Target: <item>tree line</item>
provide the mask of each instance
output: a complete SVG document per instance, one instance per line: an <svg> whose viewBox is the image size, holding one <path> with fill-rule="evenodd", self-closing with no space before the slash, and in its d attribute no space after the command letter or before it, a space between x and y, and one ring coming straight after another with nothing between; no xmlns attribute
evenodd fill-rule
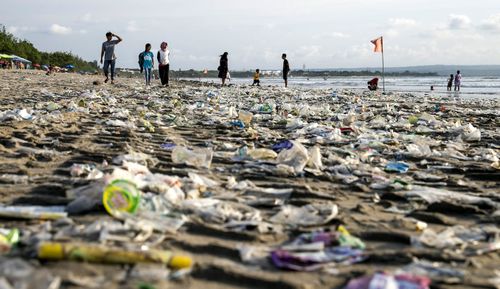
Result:
<svg viewBox="0 0 500 289"><path fill-rule="evenodd" d="M29 60L34 64L59 66L60 68L70 64L75 66L75 70L84 71L94 71L98 68L96 61L92 62L88 62L77 56L69 52L44 52L40 51L30 42L26 40L17 38L11 33L7 31L4 25L0 25L0 53L11 55L13 54Z"/></svg>

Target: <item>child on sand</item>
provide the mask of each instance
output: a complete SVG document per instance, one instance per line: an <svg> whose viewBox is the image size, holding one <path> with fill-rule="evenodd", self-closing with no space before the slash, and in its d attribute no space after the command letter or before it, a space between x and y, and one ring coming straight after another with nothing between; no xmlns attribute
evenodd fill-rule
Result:
<svg viewBox="0 0 500 289"><path fill-rule="evenodd" d="M151 45L152 44L148 43L145 46L145 50L143 54L142 53L143 61L143 66L145 77L146 82L146 86L149 86L151 82L151 75L152 69L154 66L154 56L152 52L151 51Z"/></svg>
<svg viewBox="0 0 500 289"><path fill-rule="evenodd" d="M253 78L253 82L252 86L256 85L259 86L260 86L260 70L258 69L256 69L256 73L255 71Z"/></svg>
<svg viewBox="0 0 500 289"><path fill-rule="evenodd" d="M448 78L447 91L452 91L452 88L454 79L454 75L452 74L451 73L449 80Z"/></svg>

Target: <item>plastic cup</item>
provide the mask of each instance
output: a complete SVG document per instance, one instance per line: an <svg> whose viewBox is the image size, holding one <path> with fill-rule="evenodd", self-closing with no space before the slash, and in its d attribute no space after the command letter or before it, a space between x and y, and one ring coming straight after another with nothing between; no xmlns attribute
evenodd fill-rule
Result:
<svg viewBox="0 0 500 289"><path fill-rule="evenodd" d="M103 195L103 204L107 212L114 217L118 217L122 213L126 212L131 214L135 213L138 208L140 201L140 192L134 183L130 181L126 180L119 179L112 182L105 187Z"/></svg>

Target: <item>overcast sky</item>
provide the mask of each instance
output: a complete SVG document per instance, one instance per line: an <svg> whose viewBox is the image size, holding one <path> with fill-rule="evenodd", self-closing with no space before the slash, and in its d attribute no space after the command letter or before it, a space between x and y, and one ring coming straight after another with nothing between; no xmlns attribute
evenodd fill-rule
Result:
<svg viewBox="0 0 500 289"><path fill-rule="evenodd" d="M371 39L384 35L386 66L403 66L437 64L500 64L500 0L494 0L324 0L146 0L140 1L124 0L114 1L92 0L4 0L0 23L16 36L27 39L44 51L70 51L88 60L98 59L105 32L111 31L125 39L116 49L117 67L137 67L137 53L142 52L145 43L150 42L156 50L162 41L168 41L171 52L172 69L216 69L218 65L218 55L225 51L229 52L229 69L279 69L281 65L281 53L287 52L292 68L314 68L375 67L380 65L380 55L372 52Z"/></svg>

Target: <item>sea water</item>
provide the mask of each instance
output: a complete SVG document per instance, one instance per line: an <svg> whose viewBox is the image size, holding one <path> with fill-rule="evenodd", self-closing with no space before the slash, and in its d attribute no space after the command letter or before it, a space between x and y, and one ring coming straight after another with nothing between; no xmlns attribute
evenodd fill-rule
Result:
<svg viewBox="0 0 500 289"><path fill-rule="evenodd" d="M385 87L387 92L404 92L413 93L417 95L430 94L442 96L458 96L466 98L500 98L500 77L468 77L464 75L462 79L462 85L460 93L451 92L447 92L447 77L440 76L426 77L385 77ZM289 86L297 86L307 88L321 88L342 89L367 90L367 82L373 77L331 77L323 78L313 77L309 78L303 77L289 77ZM283 80L280 78L273 78L261 77L261 85L283 85ZM242 84L252 85L252 79L248 78L232 78L229 83L241 85ZM202 78L198 80L209 82L220 83L220 79L210 78ZM383 82L381 78L378 85L382 90ZM429 90L434 85L434 91Z"/></svg>

